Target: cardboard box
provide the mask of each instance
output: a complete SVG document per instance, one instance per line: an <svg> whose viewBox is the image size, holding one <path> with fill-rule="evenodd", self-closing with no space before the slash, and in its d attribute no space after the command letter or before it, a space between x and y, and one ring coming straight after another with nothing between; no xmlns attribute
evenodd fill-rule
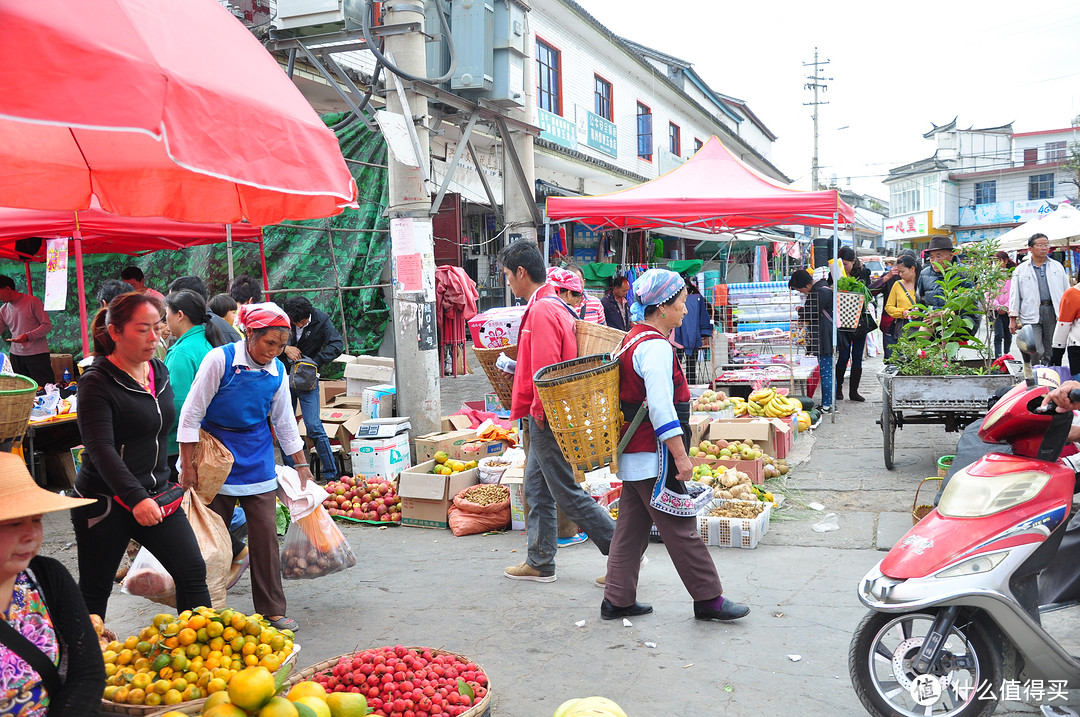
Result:
<svg viewBox="0 0 1080 717"><path fill-rule="evenodd" d="M334 396L332 400L327 406L333 408L350 408L362 411L364 404L363 396L349 396L343 393Z"/></svg>
<svg viewBox="0 0 1080 717"><path fill-rule="evenodd" d="M362 393L363 406L361 410L369 419L389 418L393 416L393 406L396 389L393 384L377 384L364 389Z"/></svg>
<svg viewBox="0 0 1080 717"><path fill-rule="evenodd" d="M521 321L526 306L514 306L512 307L497 307L478 314L468 321L469 330L474 346L485 348L496 348L517 344Z"/></svg>
<svg viewBox="0 0 1080 717"><path fill-rule="evenodd" d="M463 415L442 416L440 431L445 432L464 430L469 429L472 425L471 419L467 416Z"/></svg>
<svg viewBox="0 0 1080 717"><path fill-rule="evenodd" d="M690 418L690 428L691 432L690 441L691 446L699 445L703 439L705 432L712 420L707 414L692 414Z"/></svg>
<svg viewBox="0 0 1080 717"><path fill-rule="evenodd" d="M524 479L524 465L508 467L502 477L501 484L506 486L510 489L511 505L511 530L525 530L527 526L527 512L524 497L523 487Z"/></svg>
<svg viewBox="0 0 1080 717"><path fill-rule="evenodd" d="M742 440L749 439L760 445L765 453L775 458L785 458L793 444L792 428L789 419L771 418L732 419L713 421L709 426L707 433L709 440L724 439L728 440L737 439Z"/></svg>
<svg viewBox="0 0 1080 717"><path fill-rule="evenodd" d="M355 475L379 475L392 480L412 465L409 444L409 435L407 431L390 438L377 438L371 439L361 438L353 439L350 443L350 457L352 470Z"/></svg>
<svg viewBox="0 0 1080 717"><path fill-rule="evenodd" d="M746 473L754 484L760 484L764 482L764 463L762 459L758 458L751 460L732 460L701 457L690 457L692 465L719 465Z"/></svg>
<svg viewBox="0 0 1080 717"><path fill-rule="evenodd" d="M51 353L50 356L53 375L55 383L60 384L63 380L63 375L65 367L70 371L70 375L74 378L77 376L72 354L63 354Z"/></svg>
<svg viewBox="0 0 1080 717"><path fill-rule="evenodd" d="M392 358L384 357L362 356L345 365L346 396L362 397L365 388L381 384L394 384L394 362Z"/></svg>
<svg viewBox="0 0 1080 717"><path fill-rule="evenodd" d="M448 432L430 433L416 438L416 453L418 462L432 459L437 452L444 451L450 458L463 461L478 460L485 457L501 455L509 445L503 440L485 441L478 441L475 430L468 429Z"/></svg>
<svg viewBox="0 0 1080 717"><path fill-rule="evenodd" d="M401 473L398 485L398 493L402 500L402 525L417 527L444 529L448 528L448 510L454 496L462 490L479 483L478 469L473 469L450 475L437 475L430 472L434 465L435 461L427 461Z"/></svg>
<svg viewBox="0 0 1080 717"><path fill-rule="evenodd" d="M335 405L324 408L320 411L320 421L329 439L337 442L344 446L348 446L360 424L366 419L358 409L344 408ZM309 441L304 423L300 421L299 425L300 435Z"/></svg>
<svg viewBox="0 0 1080 717"><path fill-rule="evenodd" d="M345 393L346 389L346 380L336 380L334 381L320 381L319 385L320 397L320 405L325 407L331 405L335 397Z"/></svg>

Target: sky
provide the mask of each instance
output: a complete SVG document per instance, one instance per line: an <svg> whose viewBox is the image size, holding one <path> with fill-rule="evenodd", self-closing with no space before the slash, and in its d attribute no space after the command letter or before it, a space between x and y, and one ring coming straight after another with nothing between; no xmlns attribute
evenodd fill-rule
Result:
<svg viewBox="0 0 1080 717"><path fill-rule="evenodd" d="M996 127L1012 122L1015 132L1067 128L1080 113L1080 4L1072 0L1046 0L1029 4L996 0L973 2L911 0L905 3L828 2L689 0L667 3L633 3L639 9L629 13L627 0L575 0L614 33L692 63L699 75L716 91L743 100L777 137L770 159L799 188L810 189L813 146L811 92L805 88L817 46L819 61L829 60L820 74L831 79L818 99L830 103L819 107L819 181L828 182L834 174L839 186L888 200L888 188L880 183L889 169L933 155L937 144L921 135L956 118L958 128Z"/></svg>

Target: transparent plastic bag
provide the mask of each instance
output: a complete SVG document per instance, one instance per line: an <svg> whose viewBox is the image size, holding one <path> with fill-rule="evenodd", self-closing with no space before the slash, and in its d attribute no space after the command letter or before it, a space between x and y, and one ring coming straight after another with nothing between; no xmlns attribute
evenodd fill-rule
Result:
<svg viewBox="0 0 1080 717"><path fill-rule="evenodd" d="M121 586L121 591L127 594L142 597L169 606L175 606L175 587L172 577L148 549L144 546L139 549Z"/></svg>
<svg viewBox="0 0 1080 717"><path fill-rule="evenodd" d="M326 510L320 505L311 513L292 522L286 534L281 554L281 571L283 579L312 579L344 570L356 564L356 558L349 544Z"/></svg>

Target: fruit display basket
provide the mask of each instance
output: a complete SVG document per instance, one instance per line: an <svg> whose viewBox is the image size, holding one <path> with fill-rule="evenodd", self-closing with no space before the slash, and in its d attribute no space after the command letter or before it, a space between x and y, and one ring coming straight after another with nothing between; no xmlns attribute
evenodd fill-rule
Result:
<svg viewBox="0 0 1080 717"><path fill-rule="evenodd" d="M699 530L703 541L707 545L723 547L745 548L750 549L755 548L768 530L772 507L770 503L719 499L705 507L699 516ZM741 504L753 506L763 506L760 513L754 518L712 517L708 511L728 504Z"/></svg>
<svg viewBox="0 0 1080 717"><path fill-rule="evenodd" d="M289 676L285 683L287 687L312 679L320 675L329 674L340 662L362 655L366 650L344 654L321 661ZM490 704L492 690L490 681L488 681L483 695L465 711L460 713L459 717L480 717L485 714ZM462 662L475 664L467 657L448 651L434 648L410 646L402 649L422 653L429 650L433 657L441 656L454 658ZM486 681L488 675L480 666L476 665L477 672L482 672Z"/></svg>

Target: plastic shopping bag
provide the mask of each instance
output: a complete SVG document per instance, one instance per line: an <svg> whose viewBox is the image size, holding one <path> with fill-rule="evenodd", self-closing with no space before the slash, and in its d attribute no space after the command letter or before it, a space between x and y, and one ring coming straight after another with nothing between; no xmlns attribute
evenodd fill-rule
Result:
<svg viewBox="0 0 1080 717"><path fill-rule="evenodd" d="M175 587L172 577L146 547L141 547L136 555L121 587L121 591L127 594L142 597L175 608Z"/></svg>
<svg viewBox="0 0 1080 717"><path fill-rule="evenodd" d="M208 504L214 499L230 473L234 462L234 458L230 450L218 439L204 430L200 429L200 438L195 450L194 460L198 477L198 484L197 493L204 504Z"/></svg>
<svg viewBox="0 0 1080 717"><path fill-rule="evenodd" d="M202 503L201 497L193 490L188 489L185 494L182 505L199 545L206 567L206 580L211 599L211 607L222 610L226 605L226 586L233 557L231 540L229 532L221 518Z"/></svg>
<svg viewBox="0 0 1080 717"><path fill-rule="evenodd" d="M320 505L312 513L291 522L285 537L281 555L281 569L283 579L312 579L344 570L355 565L356 559L351 547L326 510Z"/></svg>

